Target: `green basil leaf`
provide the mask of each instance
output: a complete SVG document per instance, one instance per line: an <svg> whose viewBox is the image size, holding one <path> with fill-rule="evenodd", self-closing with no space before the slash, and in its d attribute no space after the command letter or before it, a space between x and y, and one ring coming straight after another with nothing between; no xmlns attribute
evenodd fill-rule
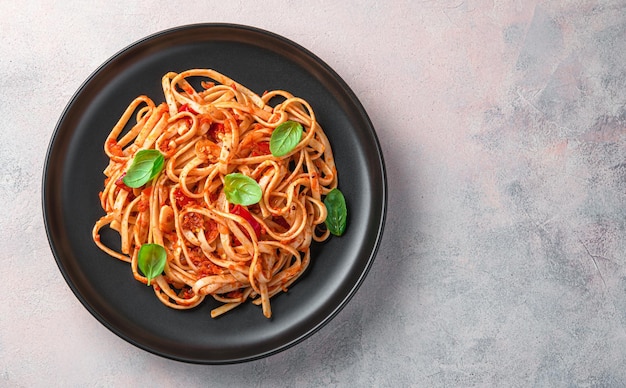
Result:
<svg viewBox="0 0 626 388"><path fill-rule="evenodd" d="M270 140L270 150L273 156L279 157L287 154L295 148L302 138L303 128L301 124L293 121L286 121L276 127L272 133Z"/></svg>
<svg viewBox="0 0 626 388"><path fill-rule="evenodd" d="M151 180L159 174L163 168L164 164L164 157L158 150L152 149L138 151L135 156L123 179L124 184L131 188L137 188L142 186Z"/></svg>
<svg viewBox="0 0 626 388"><path fill-rule="evenodd" d="M143 244L140 249L138 255L138 267L147 278L148 282L147 284L150 285L152 279L160 275L164 270L167 258L167 255L164 247L158 244Z"/></svg>
<svg viewBox="0 0 626 388"><path fill-rule="evenodd" d="M240 173L232 173L225 176L224 181L224 192L228 201L233 204L237 204L247 206L258 203L262 196L262 190L258 183L252 178Z"/></svg>
<svg viewBox="0 0 626 388"><path fill-rule="evenodd" d="M327 216L325 222L328 229L333 235L340 236L344 233L347 221L347 208L344 196L341 191L335 188L328 193L324 200L324 203L327 209Z"/></svg>

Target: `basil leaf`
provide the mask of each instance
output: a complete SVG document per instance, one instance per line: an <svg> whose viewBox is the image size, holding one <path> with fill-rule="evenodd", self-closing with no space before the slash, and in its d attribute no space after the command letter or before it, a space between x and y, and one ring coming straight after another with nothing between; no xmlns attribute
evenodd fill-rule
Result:
<svg viewBox="0 0 626 388"><path fill-rule="evenodd" d="M164 164L164 157L158 150L152 149L138 151L135 156L123 179L124 184L131 188L137 188L142 186L151 180L159 174L163 168Z"/></svg>
<svg viewBox="0 0 626 388"><path fill-rule="evenodd" d="M151 280L160 275L164 270L167 258L167 255L164 247L158 244L143 244L140 249L138 255L138 267L147 278L148 282L147 284L149 287Z"/></svg>
<svg viewBox="0 0 626 388"><path fill-rule="evenodd" d="M345 199L341 191L335 188L328 193L324 200L324 203L327 209L327 216L325 222L328 229L333 235L340 236L344 233L347 221L347 209Z"/></svg>
<svg viewBox="0 0 626 388"><path fill-rule="evenodd" d="M287 154L295 148L302 138L303 128L301 124L293 121L286 121L276 127L272 133L270 140L270 150L273 156L279 157Z"/></svg>
<svg viewBox="0 0 626 388"><path fill-rule="evenodd" d="M224 181L224 192L229 203L246 206L258 203L262 196L262 190L258 183L252 178L240 173L232 173L225 176Z"/></svg>

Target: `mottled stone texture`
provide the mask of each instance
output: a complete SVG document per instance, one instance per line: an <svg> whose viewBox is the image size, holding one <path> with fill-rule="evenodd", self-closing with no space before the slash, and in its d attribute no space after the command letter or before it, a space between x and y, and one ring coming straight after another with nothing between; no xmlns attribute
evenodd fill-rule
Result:
<svg viewBox="0 0 626 388"><path fill-rule="evenodd" d="M126 2L115 0L94 5L81 2L4 2L0 16L0 132L0 207L3 302L0 306L0 386L130 386L142 384L161 386L520 386L626 386L626 4L622 1L494 1L338 2L240 1ZM386 159L389 182L389 215L381 249L366 281L353 300L330 324L302 344L272 357L240 365L213 367L181 364L143 352L108 332L80 305L60 275L46 241L40 207L41 172L49 138L66 103L87 76L112 54L145 35L181 24L216 21L249 24L284 35L316 53L344 78L362 101L376 127Z"/></svg>

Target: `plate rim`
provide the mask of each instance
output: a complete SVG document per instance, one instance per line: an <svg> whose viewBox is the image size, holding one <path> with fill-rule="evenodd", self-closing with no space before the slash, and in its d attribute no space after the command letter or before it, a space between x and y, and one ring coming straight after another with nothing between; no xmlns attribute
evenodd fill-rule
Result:
<svg viewBox="0 0 626 388"><path fill-rule="evenodd" d="M98 66L79 86L68 101L62 111L51 135L46 152L43 167L41 195L42 214L47 239L58 269L75 296L96 320L110 331L127 342L145 351L168 359L195 364L233 364L258 360L286 350L309 338L334 319L339 312L349 303L363 283L371 269L381 244L387 215L388 201L388 179L381 145L372 122L361 102L341 76L324 61L309 50L292 40L283 36L267 30L247 25L231 23L195 23L168 28L145 36L133 42L115 53ZM157 39L180 32L220 28L246 31L259 36L266 36L292 47L329 73L333 79L348 96L351 104L358 110L360 117L368 123L368 134L373 138L373 145L378 153L376 160L380 169L380 203L380 214L375 214L379 220L375 233L375 240L372 250L368 252L366 263L355 282L350 284L349 291L331 311L310 329L300 334L295 338L267 351L244 357L224 359L209 359L187 358L158 351L128 335L110 322L95 309L74 283L72 278L67 272L61 249L57 246L60 242L56 240L50 220L51 212L49 208L51 186L48 182L50 178L49 173L51 158L67 117L83 92L97 76L115 61L133 49ZM73 138L71 131L69 139Z"/></svg>

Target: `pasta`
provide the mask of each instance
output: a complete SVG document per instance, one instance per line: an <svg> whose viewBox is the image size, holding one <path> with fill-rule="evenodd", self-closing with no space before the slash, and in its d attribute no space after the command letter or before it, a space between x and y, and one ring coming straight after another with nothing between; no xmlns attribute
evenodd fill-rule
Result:
<svg viewBox="0 0 626 388"><path fill-rule="evenodd" d="M211 311L212 318L221 315L249 300L260 306L265 317L271 318L270 297L285 291L304 273L311 260L310 243L325 241L331 233L324 225L328 213L323 198L337 186L337 173L330 144L308 102L285 91L277 90L258 95L224 75L209 69L193 69L179 73L169 72L161 78L165 101L158 105L146 96L140 96L131 102L107 137L103 148L110 161L105 170L104 190L98 195L105 214L95 223L92 234L95 244L109 255L129 263L135 280L152 286L156 296L165 305L175 309L193 309L209 296L221 303ZM141 187L131 188L125 184L129 168L141 150L155 150L163 156L163 169ZM262 190L259 201L249 205L235 204L228 200L227 182L229 176L252 178ZM270 150L272 134L282 123L299 123L302 128L300 140L283 156L275 156ZM166 250L166 260L163 270L152 279L140 272L139 251L144 244L158 244ZM100 240L100 232L105 226L119 233L120 250L110 248Z"/></svg>

